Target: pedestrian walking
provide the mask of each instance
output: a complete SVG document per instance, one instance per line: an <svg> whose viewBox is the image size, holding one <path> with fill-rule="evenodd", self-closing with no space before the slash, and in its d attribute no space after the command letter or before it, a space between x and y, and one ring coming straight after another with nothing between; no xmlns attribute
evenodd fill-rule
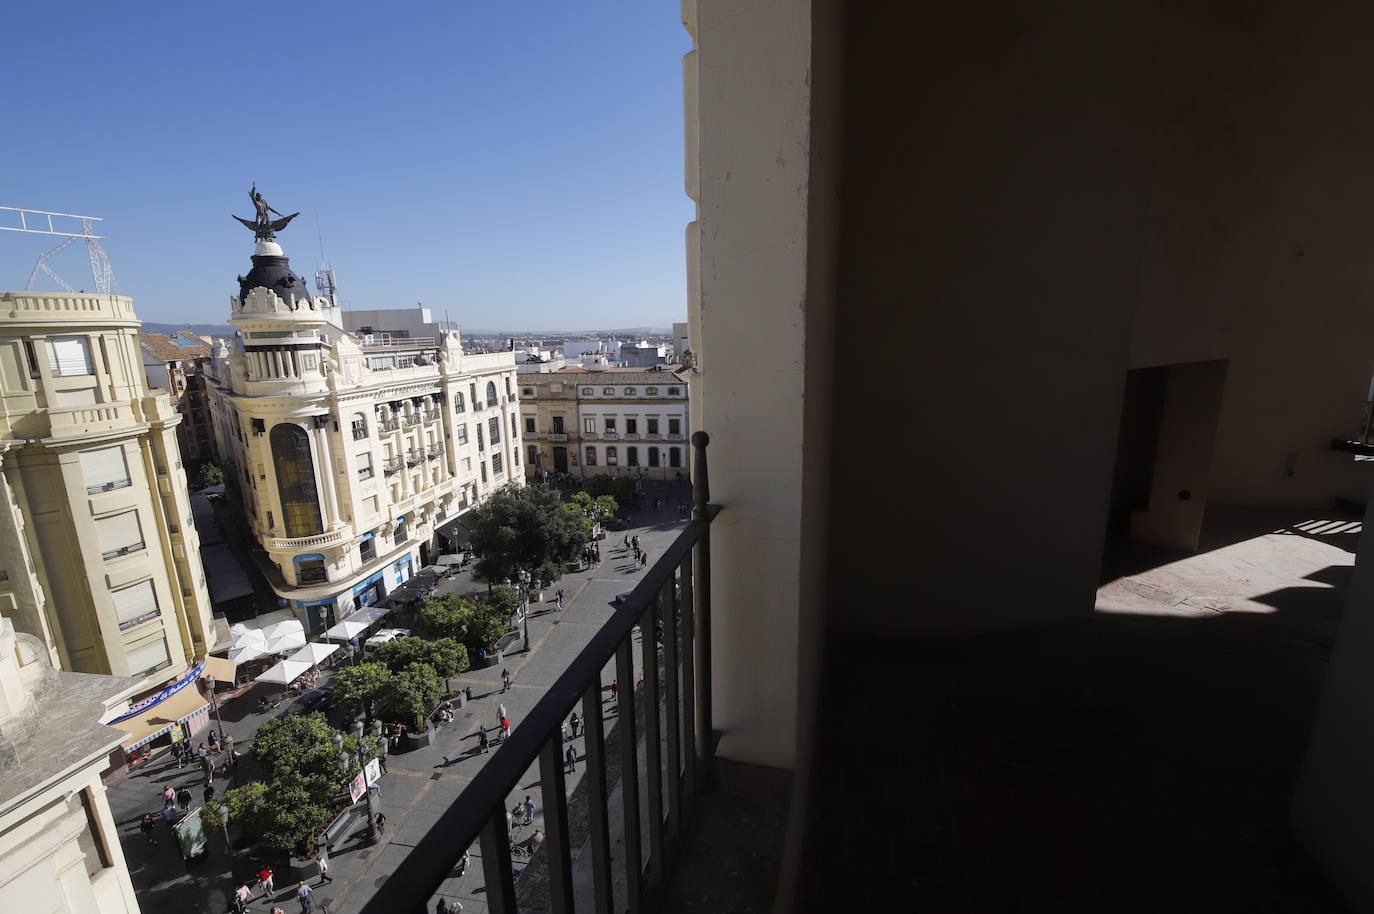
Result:
<svg viewBox="0 0 1374 914"><path fill-rule="evenodd" d="M208 805L212 799L215 793L215 790L212 784L207 784L203 790L204 802Z"/></svg>
<svg viewBox="0 0 1374 914"><path fill-rule="evenodd" d="M310 914L314 910L315 904L311 887L304 881L300 881L296 892L296 896L301 906L301 910L302 914Z"/></svg>
<svg viewBox="0 0 1374 914"><path fill-rule="evenodd" d="M332 877L328 875L329 863L327 853L318 850L313 856L317 860L320 876L320 885L333 881Z"/></svg>
<svg viewBox="0 0 1374 914"><path fill-rule="evenodd" d="M170 783L165 786L162 795L165 805L176 802L176 791Z"/></svg>
<svg viewBox="0 0 1374 914"><path fill-rule="evenodd" d="M629 548L631 544L629 535L627 534L624 540L624 544L625 548Z"/></svg>
<svg viewBox="0 0 1374 914"><path fill-rule="evenodd" d="M185 764L188 758L188 745L184 741L174 744L174 756L176 759L178 769L182 768Z"/></svg>
<svg viewBox="0 0 1374 914"><path fill-rule="evenodd" d="M184 811L189 811L189 807L193 799L192 794L188 787L182 786L178 791L176 796L179 804Z"/></svg>
<svg viewBox="0 0 1374 914"><path fill-rule="evenodd" d="M248 883L243 883L236 886L233 895L233 903L235 910L241 914L247 910L252 897L251 890Z"/></svg>
<svg viewBox="0 0 1374 914"><path fill-rule="evenodd" d="M263 897L266 897L274 892L274 887L273 880L274 874L271 867L265 864L258 870L258 884L263 890Z"/></svg>
<svg viewBox="0 0 1374 914"><path fill-rule="evenodd" d="M577 738L580 734L580 729L583 721L575 710L571 716L570 721L573 738Z"/></svg>
<svg viewBox="0 0 1374 914"><path fill-rule="evenodd" d="M162 813L162 818L169 828L174 829L174 823L178 814L174 804L164 805Z"/></svg>
<svg viewBox="0 0 1374 914"><path fill-rule="evenodd" d="M618 679L613 679L610 689L611 691L611 700L614 701L618 696L619 687L618 684Z"/></svg>
<svg viewBox="0 0 1374 914"><path fill-rule="evenodd" d="M378 812L376 815L375 822L378 834L380 835L384 834L384 831L386 820L384 813Z"/></svg>
<svg viewBox="0 0 1374 914"><path fill-rule="evenodd" d="M197 749L197 755L202 759L208 758L209 751L205 743L202 741Z"/></svg>
<svg viewBox="0 0 1374 914"><path fill-rule="evenodd" d="M509 718L503 717L501 721L501 739L503 743L509 736L511 729L511 724Z"/></svg>
<svg viewBox="0 0 1374 914"><path fill-rule="evenodd" d="M155 845L159 843L155 835L155 824L150 814L145 814L140 822L139 829L149 843Z"/></svg>
<svg viewBox="0 0 1374 914"><path fill-rule="evenodd" d="M568 722L564 721L561 725L562 742L568 742L571 738L571 728Z"/></svg>
<svg viewBox="0 0 1374 914"><path fill-rule="evenodd" d="M526 795L523 806L525 814L524 822L523 824L527 826L533 823L536 806L532 800L530 795Z"/></svg>
<svg viewBox="0 0 1374 914"><path fill-rule="evenodd" d="M646 567L648 559L647 552L642 552L640 557L640 561L641 567Z"/></svg>
<svg viewBox="0 0 1374 914"><path fill-rule="evenodd" d="M479 725L478 739L479 743L479 751L486 754L489 750L489 740L485 728Z"/></svg>
<svg viewBox="0 0 1374 914"><path fill-rule="evenodd" d="M566 773L571 774L575 772L575 766L577 758L577 751L574 745L569 745L565 753Z"/></svg>
<svg viewBox="0 0 1374 914"><path fill-rule="evenodd" d="M498 703L498 718L506 718L508 714L506 707L503 703Z"/></svg>
<svg viewBox="0 0 1374 914"><path fill-rule="evenodd" d="M510 688L511 678L509 671L503 668L501 675L503 683L503 695Z"/></svg>

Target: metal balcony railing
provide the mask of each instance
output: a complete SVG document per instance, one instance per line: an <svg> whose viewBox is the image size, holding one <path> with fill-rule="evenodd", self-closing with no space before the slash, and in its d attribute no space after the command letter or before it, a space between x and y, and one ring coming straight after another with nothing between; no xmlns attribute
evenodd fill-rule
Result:
<svg viewBox="0 0 1374 914"><path fill-rule="evenodd" d="M87 490L88 494L96 494L130 486L132 482L127 478L120 481L113 481L98 485L87 486Z"/></svg>
<svg viewBox="0 0 1374 914"><path fill-rule="evenodd" d="M416 413L412 413L404 416L403 419L403 426L407 428L412 427L419 424L421 420L420 414Z"/></svg>
<svg viewBox="0 0 1374 914"><path fill-rule="evenodd" d="M326 568L303 568L298 571L297 578L299 584L303 584L322 583L328 580Z"/></svg>
<svg viewBox="0 0 1374 914"><path fill-rule="evenodd" d="M625 440L640 440L640 434L631 432L627 432L623 435Z"/></svg>
<svg viewBox="0 0 1374 914"><path fill-rule="evenodd" d="M406 458L406 465L412 467L422 462L425 458L424 452L417 449L409 451Z"/></svg>
<svg viewBox="0 0 1374 914"><path fill-rule="evenodd" d="M550 432L548 437L552 441L560 442L569 440L566 432Z"/></svg>
<svg viewBox="0 0 1374 914"><path fill-rule="evenodd" d="M380 423L380 427L383 432L393 432L399 430L400 426L400 421L396 418L391 418L393 419L384 420Z"/></svg>
<svg viewBox="0 0 1374 914"><path fill-rule="evenodd" d="M384 472L387 474L392 474L402 469L404 462L403 458L397 456L395 457L387 458L384 464Z"/></svg>
<svg viewBox="0 0 1374 914"><path fill-rule="evenodd" d="M440 414L438 410L430 410L423 413L424 420L428 422L438 421L440 417Z"/></svg>
<svg viewBox="0 0 1374 914"><path fill-rule="evenodd" d="M658 433L647 433L644 437L648 440L661 440L662 436Z"/></svg>
<svg viewBox="0 0 1374 914"><path fill-rule="evenodd" d="M102 559L106 561L146 549L144 542L139 542L130 544L111 550L102 553Z"/></svg>
<svg viewBox="0 0 1374 914"><path fill-rule="evenodd" d="M546 855L551 909L558 914L574 911L572 856L561 726L578 704L585 721L585 771L592 884L597 912L611 912L615 883L626 884L631 911L645 910L644 899L663 885L683 836L684 824L708 776L715 742L711 727L710 524L720 509L708 503L705 432L694 436L697 466L693 519L626 598L612 603L615 611L521 723L389 875L386 890L370 897L360 914L392 914L433 909L432 899L468 846L479 838L485 907L495 914L511 914L516 908L512 854L506 822L506 800L537 758L546 838L536 854ZM623 802L611 807L607 780L608 754L604 726L601 670L614 657L620 688L616 698L619 783ZM623 815L625 836L648 834L647 843L629 839L612 860L609 821L613 811ZM634 651L638 649L646 672L642 685L643 743L637 737ZM641 831L641 795L649 818Z"/></svg>
<svg viewBox="0 0 1374 914"><path fill-rule="evenodd" d="M444 455L445 451L445 446L441 443L429 446L427 450L427 457L430 459L436 459Z"/></svg>

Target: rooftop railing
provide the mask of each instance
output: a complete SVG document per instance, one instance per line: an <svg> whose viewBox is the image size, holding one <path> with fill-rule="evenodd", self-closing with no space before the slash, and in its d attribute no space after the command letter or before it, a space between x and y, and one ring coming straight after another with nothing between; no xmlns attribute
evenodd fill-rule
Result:
<svg viewBox="0 0 1374 914"><path fill-rule="evenodd" d="M528 715L389 875L385 892L376 893L363 905L361 914L406 914L434 909L431 900L469 845L480 839L485 905L494 914L516 912L515 877L504 803L537 758L545 819L545 838L536 855L546 855L551 911L561 914L574 911L573 856L561 725L578 705L585 721L586 787L594 911L611 914L616 883L627 885L631 911L638 911L660 891L696 799L707 779L715 742L711 728L710 587L710 524L721 508L709 504L705 449L710 438L702 431L693 436L696 464L693 518L629 594L613 602L614 612ZM630 839L613 860L611 853L607 739L604 726L601 670L614 657L618 682L635 683L635 650L641 650L643 734L637 733L635 688L623 687L615 694L620 806L625 836L649 835L646 842ZM640 823L640 795L644 796L648 822ZM645 765L639 768L641 734Z"/></svg>

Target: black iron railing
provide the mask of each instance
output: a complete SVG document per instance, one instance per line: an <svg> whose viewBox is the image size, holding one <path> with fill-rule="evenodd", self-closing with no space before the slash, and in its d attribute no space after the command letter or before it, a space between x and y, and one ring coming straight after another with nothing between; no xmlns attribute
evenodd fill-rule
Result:
<svg viewBox="0 0 1374 914"><path fill-rule="evenodd" d="M495 914L516 912L515 880L505 802L531 764L538 759L546 829L539 853L547 855L551 910L557 914L574 911L571 844L561 725L578 706L585 722L586 788L595 912L612 914L614 866L622 870L631 912L643 910L661 889L671 863L669 855L706 780L714 747L711 729L710 657L710 524L721 508L709 504L704 431L691 439L696 452L693 519L629 594L613 603L613 614L512 734L390 875L385 888L365 902L361 914L419 914L433 909L432 898L471 842L480 840L485 905ZM607 744L604 727L601 670L614 657L618 682L633 686L636 628L640 633L644 770L640 771L635 688L618 689L616 720L625 850L613 861L611 855ZM640 793L645 796L649 822L640 823ZM636 839L646 824L649 837L646 846Z"/></svg>

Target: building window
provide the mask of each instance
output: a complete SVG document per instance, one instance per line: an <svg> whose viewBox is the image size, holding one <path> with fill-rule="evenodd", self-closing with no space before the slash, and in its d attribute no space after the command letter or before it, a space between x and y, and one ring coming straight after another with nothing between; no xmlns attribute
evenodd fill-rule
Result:
<svg viewBox="0 0 1374 914"><path fill-rule="evenodd" d="M587 446L585 450L585 464L588 466L596 466L597 464L596 446Z"/></svg>
<svg viewBox="0 0 1374 914"><path fill-rule="evenodd" d="M462 460L462 468L465 473L471 473L471 458L465 456Z"/></svg>
<svg viewBox="0 0 1374 914"><path fill-rule="evenodd" d="M510 433L512 438L516 437L518 433L517 428L517 422L515 413L510 413Z"/></svg>
<svg viewBox="0 0 1374 914"><path fill-rule="evenodd" d="M511 380L509 376L504 377L505 393L508 398L511 394Z"/></svg>
<svg viewBox="0 0 1374 914"><path fill-rule="evenodd" d="M534 417L525 417L525 434L532 435L536 434L536 421Z"/></svg>
<svg viewBox="0 0 1374 914"><path fill-rule="evenodd" d="M315 554L296 556L293 560L296 569L297 583L302 584L322 583L328 580L327 572L323 555Z"/></svg>
<svg viewBox="0 0 1374 914"><path fill-rule="evenodd" d="M536 445L527 445L527 463L532 464L538 464L538 449Z"/></svg>
<svg viewBox="0 0 1374 914"><path fill-rule="evenodd" d="M131 675L137 677L149 675L161 669L172 666L165 636L159 636L146 644L128 651L127 656Z"/></svg>
<svg viewBox="0 0 1374 914"><path fill-rule="evenodd" d="M681 420L678 418L670 418L668 420L668 430L670 435L679 435L681 432Z"/></svg>
<svg viewBox="0 0 1374 914"><path fill-rule="evenodd" d="M675 397L680 396L680 387L668 387L668 395Z"/></svg>
<svg viewBox="0 0 1374 914"><path fill-rule="evenodd" d="M594 395L594 389L590 387L583 387L581 392L583 396L587 396L589 397Z"/></svg>
<svg viewBox="0 0 1374 914"><path fill-rule="evenodd" d="M93 876L102 869L112 867L114 863L104 837L89 789L81 789L80 798L86 818L86 827L78 837L78 844L85 858L88 876Z"/></svg>
<svg viewBox="0 0 1374 914"><path fill-rule="evenodd" d="M596 421L594 417L584 417L584 428L583 430L585 434L594 436L596 433Z"/></svg>
<svg viewBox="0 0 1374 914"><path fill-rule="evenodd" d="M94 374L89 349L89 340L84 337L64 337L47 339L47 345L50 374L59 377L89 375Z"/></svg>
<svg viewBox="0 0 1374 914"><path fill-rule="evenodd" d="M514 447L512 451L512 455L513 465L517 467L520 465L520 453L518 447Z"/></svg>
<svg viewBox="0 0 1374 914"><path fill-rule="evenodd" d="M671 448L669 451L669 466L675 468L681 466L680 455L680 448Z"/></svg>
<svg viewBox="0 0 1374 914"><path fill-rule="evenodd" d="M404 518L401 518L396 520L396 525L394 531L394 545L400 545L408 541L408 526Z"/></svg>
<svg viewBox="0 0 1374 914"><path fill-rule="evenodd" d="M647 433L651 435L655 435L659 433L659 420L656 418L650 418L646 420L647 422Z"/></svg>
<svg viewBox="0 0 1374 914"><path fill-rule="evenodd" d="M475 426L477 445L479 451L485 450L485 445L483 427L479 421Z"/></svg>
<svg viewBox="0 0 1374 914"><path fill-rule="evenodd" d="M376 553L374 537L369 533L359 544L359 557L361 562L365 563L373 561L376 557Z"/></svg>
<svg viewBox="0 0 1374 914"><path fill-rule="evenodd" d="M358 468L357 472L359 480L367 480L374 477L374 469L372 463L372 456L370 452L368 453L362 453L357 455Z"/></svg>
<svg viewBox="0 0 1374 914"><path fill-rule="evenodd" d="M486 461L481 461L479 465L480 469L480 473L481 481L485 484L488 480Z"/></svg>
<svg viewBox="0 0 1374 914"><path fill-rule="evenodd" d="M454 392L455 404L455 413L463 413L465 410L464 393L457 391Z"/></svg>
<svg viewBox="0 0 1374 914"><path fill-rule="evenodd" d="M628 387L624 389L624 395L627 397L631 397L636 396L636 388L632 387Z"/></svg>
<svg viewBox="0 0 1374 914"><path fill-rule="evenodd" d="M651 467L658 467L660 464L660 459L659 448L655 447L650 447L648 450L648 465Z"/></svg>
<svg viewBox="0 0 1374 914"><path fill-rule="evenodd" d="M521 389L521 397L534 397L534 389L530 387L526 387Z"/></svg>
<svg viewBox="0 0 1374 914"><path fill-rule="evenodd" d="M375 515L379 511L378 496L374 495L366 498L363 501L364 506L370 513Z"/></svg>
<svg viewBox="0 0 1374 914"><path fill-rule="evenodd" d="M611 434L616 433L617 427L617 421L615 417L604 417L603 420L605 432Z"/></svg>
<svg viewBox="0 0 1374 914"><path fill-rule="evenodd" d="M603 390L603 394L607 396L614 396L615 390L613 387L604 387Z"/></svg>
<svg viewBox="0 0 1374 914"><path fill-rule="evenodd" d="M33 342L34 341L25 339L24 345L29 377L34 378L40 377L40 372Z"/></svg>
<svg viewBox="0 0 1374 914"><path fill-rule="evenodd" d="M488 407L494 407L498 405L497 388L493 381L488 381L486 388L486 403Z"/></svg>
<svg viewBox="0 0 1374 914"><path fill-rule="evenodd" d="M111 591L111 596L116 612L120 630L128 629L159 616L160 610L152 580L149 579L119 590ZM142 667L131 666L135 676Z"/></svg>
<svg viewBox="0 0 1374 914"><path fill-rule="evenodd" d="M272 511L268 510L266 513L267 515L268 529L274 529L275 525L274 520L274 516Z"/></svg>
<svg viewBox="0 0 1374 914"><path fill-rule="evenodd" d="M553 435L554 434L565 434L564 417L560 415L551 417Z"/></svg>
<svg viewBox="0 0 1374 914"><path fill-rule="evenodd" d="M321 534L323 530L309 440L306 430L292 423L278 423L272 429L270 438L279 495L283 512L286 537L293 539Z"/></svg>
<svg viewBox="0 0 1374 914"><path fill-rule="evenodd" d="M625 431L627 435L632 434L638 434L637 423L637 418L626 417Z"/></svg>
<svg viewBox="0 0 1374 914"><path fill-rule="evenodd" d="M109 560L135 552L143 550L145 546L136 509L111 516L97 519L96 524L100 539L103 559Z"/></svg>
<svg viewBox="0 0 1374 914"><path fill-rule="evenodd" d="M469 392L473 410L476 411L480 410L481 406L477 393L477 388L475 383L470 383Z"/></svg>
<svg viewBox="0 0 1374 914"><path fill-rule="evenodd" d="M80 454L80 461L87 490L91 494L127 487L131 484L122 447L116 446L83 451Z"/></svg>
<svg viewBox="0 0 1374 914"><path fill-rule="evenodd" d="M638 466L638 450L636 446L627 447L627 466Z"/></svg>
<svg viewBox="0 0 1374 914"><path fill-rule="evenodd" d="M362 440L368 438L368 431L366 419L360 416L353 419L351 424L352 428L352 435L354 440Z"/></svg>
<svg viewBox="0 0 1374 914"><path fill-rule="evenodd" d="M613 466L618 464L617 452L617 448L613 446L608 446L606 449L606 464Z"/></svg>
<svg viewBox="0 0 1374 914"><path fill-rule="evenodd" d="M658 395L658 387L646 387L646 395L650 396L654 396Z"/></svg>
<svg viewBox="0 0 1374 914"><path fill-rule="evenodd" d="M459 444L464 444L468 443L468 429L466 424L461 424L456 427L457 440Z"/></svg>
<svg viewBox="0 0 1374 914"><path fill-rule="evenodd" d="M500 443L501 424L499 416L488 419L488 435L490 443L494 446Z"/></svg>
<svg viewBox="0 0 1374 914"><path fill-rule="evenodd" d="M493 475L501 475L504 473L502 455L498 453L494 453L491 459Z"/></svg>

